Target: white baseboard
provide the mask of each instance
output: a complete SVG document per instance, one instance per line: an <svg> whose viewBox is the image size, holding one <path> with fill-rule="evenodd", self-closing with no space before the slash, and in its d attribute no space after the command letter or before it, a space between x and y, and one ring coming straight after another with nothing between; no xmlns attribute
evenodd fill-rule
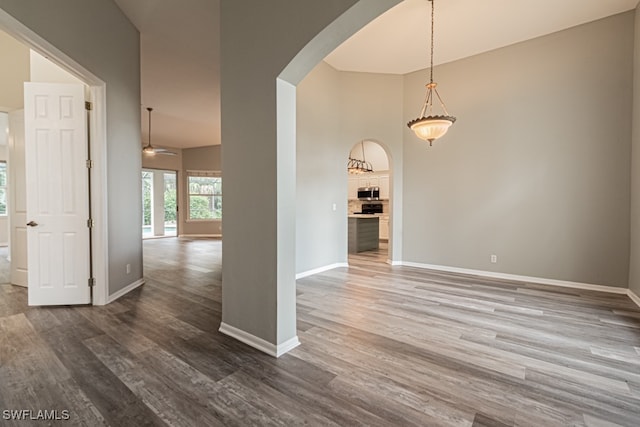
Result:
<svg viewBox="0 0 640 427"><path fill-rule="evenodd" d="M403 265L402 261L397 261L388 259L387 258L386 263L392 266L399 266Z"/></svg>
<svg viewBox="0 0 640 427"><path fill-rule="evenodd" d="M296 336L278 345L273 344L269 342L244 331L229 325L223 322L221 322L219 330L222 333L238 340L269 355L277 358L301 344Z"/></svg>
<svg viewBox="0 0 640 427"><path fill-rule="evenodd" d="M111 295L108 296L107 304L113 302L131 291L144 284L146 280L142 279L140 279L136 281L127 286Z"/></svg>
<svg viewBox="0 0 640 427"><path fill-rule="evenodd" d="M636 294L630 289L626 290L628 291L627 294L632 301L639 307L640 307L640 297Z"/></svg>
<svg viewBox="0 0 640 427"><path fill-rule="evenodd" d="M541 284L555 286L589 290L619 294L628 294L628 288L614 287L576 282L519 275L461 268L437 265L426 264L402 261L399 265L448 272L473 275L494 278Z"/></svg>
<svg viewBox="0 0 640 427"><path fill-rule="evenodd" d="M275 357L279 357L287 353L296 347L300 345L300 342L297 336L297 335L281 344L277 345L276 349L276 353Z"/></svg>
<svg viewBox="0 0 640 427"><path fill-rule="evenodd" d="M190 238L221 238L223 234L180 234L179 237Z"/></svg>
<svg viewBox="0 0 640 427"><path fill-rule="evenodd" d="M296 274L296 280L303 278L320 273L337 268L344 267L348 267L348 263L336 263L310 270Z"/></svg>

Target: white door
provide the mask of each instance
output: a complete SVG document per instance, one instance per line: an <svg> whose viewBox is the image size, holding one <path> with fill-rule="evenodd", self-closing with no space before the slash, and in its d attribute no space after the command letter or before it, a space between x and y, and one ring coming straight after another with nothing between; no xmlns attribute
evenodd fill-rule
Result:
<svg viewBox="0 0 640 427"><path fill-rule="evenodd" d="M9 113L9 123L8 178L10 243L10 279L12 284L27 287L27 257L26 194L25 155L24 126L24 110L20 110Z"/></svg>
<svg viewBox="0 0 640 427"><path fill-rule="evenodd" d="M88 171L86 167L87 155L87 130L83 86L71 84L25 83L25 132L27 207L28 277L28 305L65 305L90 303L91 297L88 279L90 274L89 239Z"/></svg>

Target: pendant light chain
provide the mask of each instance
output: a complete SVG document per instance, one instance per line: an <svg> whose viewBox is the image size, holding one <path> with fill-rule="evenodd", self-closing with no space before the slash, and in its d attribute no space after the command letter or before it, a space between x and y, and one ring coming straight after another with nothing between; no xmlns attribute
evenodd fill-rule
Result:
<svg viewBox="0 0 640 427"><path fill-rule="evenodd" d="M430 83L434 83L433 77L434 59L434 1L436 0L429 0L431 3L431 29L430 52Z"/></svg>

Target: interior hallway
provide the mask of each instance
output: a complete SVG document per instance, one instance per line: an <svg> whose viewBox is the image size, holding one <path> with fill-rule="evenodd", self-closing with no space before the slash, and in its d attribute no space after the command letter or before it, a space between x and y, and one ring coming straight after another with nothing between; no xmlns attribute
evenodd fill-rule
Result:
<svg viewBox="0 0 640 427"><path fill-rule="evenodd" d="M0 288L0 409L70 410L71 421L87 425L303 425L495 425L563 426L568 425L613 425L636 426L640 415L640 310L626 296L503 281L385 265L381 254L369 253L349 257L352 265L298 281L298 332L302 345L277 360L217 332L220 320L221 240L156 239L144 241L146 285L105 307L27 308L25 289L1 284ZM3 420L4 425L26 425Z"/></svg>

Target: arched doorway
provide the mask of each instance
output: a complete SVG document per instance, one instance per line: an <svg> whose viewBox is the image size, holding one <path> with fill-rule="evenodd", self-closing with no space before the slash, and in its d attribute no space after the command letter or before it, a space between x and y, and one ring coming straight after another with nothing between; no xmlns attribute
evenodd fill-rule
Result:
<svg viewBox="0 0 640 427"><path fill-rule="evenodd" d="M222 161L225 166L225 202L223 209L225 236L223 263L222 317L220 331L267 353L279 357L299 344L296 329L296 220L296 85L331 51L354 33L401 0L364 1L360 0L334 3L305 1L280 3L250 2L221 2L221 58L221 137L224 148ZM247 14L249 3L253 13Z"/></svg>
<svg viewBox="0 0 640 427"><path fill-rule="evenodd" d="M391 196L392 164L390 156L386 147L380 143L373 140L365 139L352 146L349 155L347 186L348 202L348 252L350 256L363 253L371 254L371 259L383 262L389 261L389 250L391 235L389 228L393 205Z"/></svg>

